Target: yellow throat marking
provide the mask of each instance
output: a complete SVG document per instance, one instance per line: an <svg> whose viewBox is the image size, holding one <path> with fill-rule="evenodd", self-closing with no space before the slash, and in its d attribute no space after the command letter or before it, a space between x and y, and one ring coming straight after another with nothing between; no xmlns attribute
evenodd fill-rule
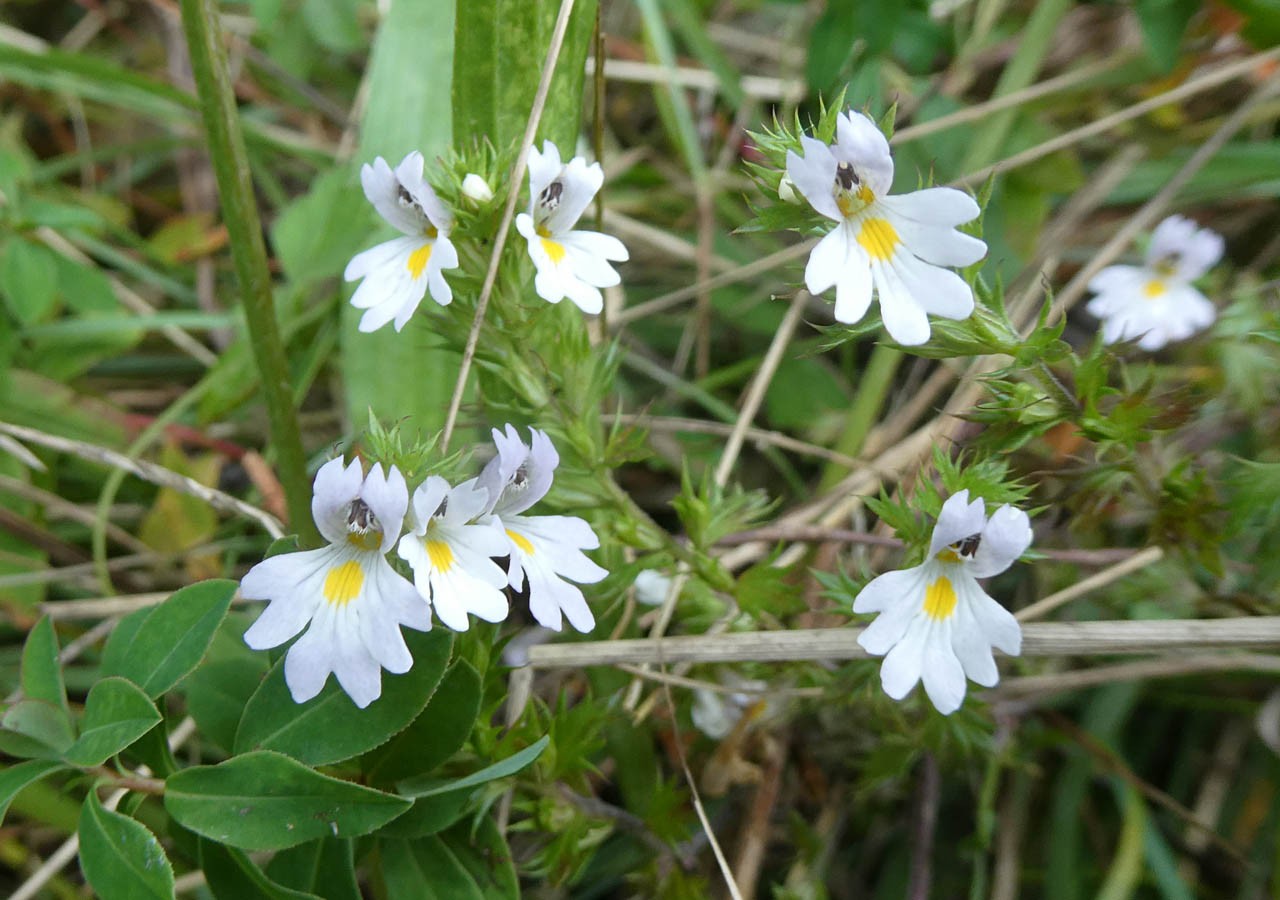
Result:
<svg viewBox="0 0 1280 900"><path fill-rule="evenodd" d="M515 545L527 556L532 556L534 553L534 547L530 541L522 535L507 528L506 534Z"/></svg>
<svg viewBox="0 0 1280 900"><path fill-rule="evenodd" d="M553 265L559 265L566 256L566 249L562 244L544 237L540 239L543 248Z"/></svg>
<svg viewBox="0 0 1280 900"><path fill-rule="evenodd" d="M447 542L434 540L425 540L425 545L429 560L433 568L443 573L447 573L452 568L454 561L454 555Z"/></svg>
<svg viewBox="0 0 1280 900"><path fill-rule="evenodd" d="M406 268L415 280L421 277L427 265L432 252L433 246L431 243L427 243L412 252L408 258Z"/></svg>
<svg viewBox="0 0 1280 900"><path fill-rule="evenodd" d="M946 620L953 615L957 602L957 596L950 580L945 576L940 576L926 588L923 608L926 615L937 621Z"/></svg>
<svg viewBox="0 0 1280 900"><path fill-rule="evenodd" d="M863 221L856 239L860 245L864 248L873 261L884 261L891 258L900 242L897 232L889 222L882 218L869 218Z"/></svg>
<svg viewBox="0 0 1280 900"><path fill-rule="evenodd" d="M349 560L330 569L324 581L323 594L328 603L339 607L344 606L359 595L364 582L364 574L361 564L354 560Z"/></svg>
<svg viewBox="0 0 1280 900"><path fill-rule="evenodd" d="M1153 279L1145 284L1143 288L1144 297L1148 299L1154 299L1166 293L1167 287L1164 281L1160 279Z"/></svg>

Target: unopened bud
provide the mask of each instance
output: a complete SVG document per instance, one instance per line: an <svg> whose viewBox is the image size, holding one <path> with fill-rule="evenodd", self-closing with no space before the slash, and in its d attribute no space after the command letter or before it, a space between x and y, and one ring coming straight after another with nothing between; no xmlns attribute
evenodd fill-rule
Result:
<svg viewBox="0 0 1280 900"><path fill-rule="evenodd" d="M474 173L468 173L462 183L461 190L462 194L477 204L484 204L493 199L493 193L490 187L482 177Z"/></svg>
<svg viewBox="0 0 1280 900"><path fill-rule="evenodd" d="M779 200L791 204L796 204L800 203L800 199L797 195L794 185L789 175L784 173L780 181L778 189Z"/></svg>

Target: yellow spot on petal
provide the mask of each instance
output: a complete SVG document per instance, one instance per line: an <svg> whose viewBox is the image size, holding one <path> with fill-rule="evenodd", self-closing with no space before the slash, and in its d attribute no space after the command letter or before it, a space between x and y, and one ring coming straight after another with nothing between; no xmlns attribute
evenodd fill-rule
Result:
<svg viewBox="0 0 1280 900"><path fill-rule="evenodd" d="M417 279L421 277L427 265L432 252L433 246L431 243L426 243L410 254L407 263L407 269L413 278Z"/></svg>
<svg viewBox="0 0 1280 900"><path fill-rule="evenodd" d="M454 561L454 556L450 547L446 542L441 541L427 540L425 544L427 553L432 566L440 572L447 572L452 568Z"/></svg>
<svg viewBox="0 0 1280 900"><path fill-rule="evenodd" d="M960 563L960 558L953 550L947 549L937 554L937 559L944 562L953 563Z"/></svg>
<svg viewBox="0 0 1280 900"><path fill-rule="evenodd" d="M534 546L522 535L509 529L505 532L511 540L525 555L532 556L534 553Z"/></svg>
<svg viewBox="0 0 1280 900"><path fill-rule="evenodd" d="M566 248L561 244L544 237L541 241L544 250L550 259L553 265L557 265L563 260L566 255Z"/></svg>
<svg viewBox="0 0 1280 900"><path fill-rule="evenodd" d="M1145 284L1143 288L1143 294L1148 299L1154 299L1165 293L1167 289L1165 282L1159 279L1153 279Z"/></svg>
<svg viewBox="0 0 1280 900"><path fill-rule="evenodd" d="M957 596L949 579L945 576L941 576L926 588L924 604L924 612L930 617L939 621L948 619L954 612L957 602Z"/></svg>
<svg viewBox="0 0 1280 900"><path fill-rule="evenodd" d="M838 192L836 198L837 207L843 216L848 218L858 211L859 207L855 205L853 196L845 192Z"/></svg>
<svg viewBox="0 0 1280 900"><path fill-rule="evenodd" d="M867 252L874 261L884 261L889 259L893 256L900 239L895 229L887 220L879 218L870 218L863 221L861 228L857 236L857 241Z"/></svg>
<svg viewBox="0 0 1280 900"><path fill-rule="evenodd" d="M348 536L348 543L363 551L370 551L377 550L381 547L382 531L370 531L362 532L351 532Z"/></svg>
<svg viewBox="0 0 1280 900"><path fill-rule="evenodd" d="M323 593L326 601L332 605L343 606L359 595L364 582L364 574L361 564L354 560L349 560L329 570L323 586Z"/></svg>
<svg viewBox="0 0 1280 900"><path fill-rule="evenodd" d="M864 183L859 188L857 194L859 200L868 205L875 201L875 195L868 185Z"/></svg>

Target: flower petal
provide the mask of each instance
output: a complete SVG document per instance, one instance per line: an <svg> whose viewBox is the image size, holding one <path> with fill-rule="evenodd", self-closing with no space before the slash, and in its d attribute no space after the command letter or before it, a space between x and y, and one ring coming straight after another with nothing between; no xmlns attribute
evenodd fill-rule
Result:
<svg viewBox="0 0 1280 900"><path fill-rule="evenodd" d="M886 572L870 581L856 596L853 605L853 612L858 613L882 612L903 604L911 605L917 599L925 580L924 566L917 566L909 569Z"/></svg>
<svg viewBox="0 0 1280 900"><path fill-rule="evenodd" d="M348 535L346 517L349 505L359 497L363 481L363 474L359 460L354 460L346 467L340 457L329 461L318 470L313 486L312 515L318 529L329 543L345 542Z"/></svg>
<svg viewBox="0 0 1280 900"><path fill-rule="evenodd" d="M922 658L922 678L927 695L936 708L946 716L960 708L966 693L966 680L964 670L951 645L948 626L942 623L936 623L930 628Z"/></svg>
<svg viewBox="0 0 1280 900"><path fill-rule="evenodd" d="M896 700L900 700L906 696L921 678L924 663L923 656L929 628L926 620L918 617L902 638L886 655L880 671L882 686L887 695Z"/></svg>
<svg viewBox="0 0 1280 900"><path fill-rule="evenodd" d="M882 197L880 201L900 218L910 220L925 226L950 228L976 219L982 211L976 202L969 194L953 188L935 187L889 197Z"/></svg>
<svg viewBox="0 0 1280 900"><path fill-rule="evenodd" d="M962 320L971 314L975 305L972 289L961 277L954 272L928 263L906 254L898 254L891 264L905 288L926 312L955 320Z"/></svg>
<svg viewBox="0 0 1280 900"><path fill-rule="evenodd" d="M928 341L931 331L927 316L923 308L902 282L893 266L880 262L873 262L872 273L879 300L882 319L886 329L893 340L904 346L916 346Z"/></svg>
<svg viewBox="0 0 1280 900"><path fill-rule="evenodd" d="M803 135L801 142L804 152L803 157L790 150L787 154L787 173L794 185L818 213L837 222L845 220L834 198L835 177L837 168L837 162L829 147L815 139Z"/></svg>
<svg viewBox="0 0 1280 900"><path fill-rule="evenodd" d="M834 152L838 159L852 164L862 180L871 188L877 198L887 196L892 186L894 167L888 141L872 120L860 112L849 111L837 117L837 142Z"/></svg>
<svg viewBox="0 0 1280 900"><path fill-rule="evenodd" d="M981 534L986 524L984 501L980 497L969 502L969 491L964 489L949 497L942 506L931 539L929 554L930 559L936 557L939 552L949 546L968 537Z"/></svg>
<svg viewBox="0 0 1280 900"><path fill-rule="evenodd" d="M1031 544L1033 536L1027 513L1009 505L1003 505L993 513L983 529L981 540L968 569L974 577L985 578L1005 571Z"/></svg>
<svg viewBox="0 0 1280 900"><path fill-rule="evenodd" d="M837 283L849 265L851 246L848 228L842 222L825 235L812 250L806 265L805 276L806 288L814 295L820 294ZM866 264L869 272L869 262L862 261Z"/></svg>
<svg viewBox="0 0 1280 900"><path fill-rule="evenodd" d="M381 553L387 553L398 540L403 524L409 500L406 482L401 472L393 464L388 474L384 476L381 464L375 463L366 477L361 492L361 498L375 515L383 531Z"/></svg>

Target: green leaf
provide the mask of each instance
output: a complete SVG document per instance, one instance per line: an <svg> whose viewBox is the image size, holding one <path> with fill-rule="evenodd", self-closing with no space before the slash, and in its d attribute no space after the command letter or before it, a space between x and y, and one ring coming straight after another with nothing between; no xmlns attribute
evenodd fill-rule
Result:
<svg viewBox="0 0 1280 900"><path fill-rule="evenodd" d="M90 790L83 807L79 823L80 857L82 871L99 900L139 900L174 897L174 877L172 867L157 839L145 826L130 817L105 809L100 803L94 790Z"/></svg>
<svg viewBox="0 0 1280 900"><path fill-rule="evenodd" d="M410 841L381 840L383 871L389 895L401 900L505 900L521 896L510 850L491 818L485 817L475 829L465 822L443 834Z"/></svg>
<svg viewBox="0 0 1280 900"><path fill-rule="evenodd" d="M322 895L328 900L361 900L362 895L356 876L352 841L328 838L280 851L272 858L265 871L277 883L301 891L312 891Z"/></svg>
<svg viewBox="0 0 1280 900"><path fill-rule="evenodd" d="M318 900L318 895L295 890L279 885L266 876L243 851L222 846L214 841L199 839L200 864L205 876L209 890L217 900Z"/></svg>
<svg viewBox="0 0 1280 900"><path fill-rule="evenodd" d="M9 240L0 254L0 295L4 296L13 315L23 325L34 324L48 317L54 310L58 296L56 255L45 246L19 238Z"/></svg>
<svg viewBox="0 0 1280 900"><path fill-rule="evenodd" d="M276 218L271 234L274 251L288 280L301 285L340 275L351 257L366 245L367 225L371 223L370 208L351 172L344 168L326 173L312 183L309 192L287 205Z"/></svg>
<svg viewBox="0 0 1280 900"><path fill-rule="evenodd" d="M1134 4L1148 54L1163 73L1173 69L1179 58L1180 45L1190 19L1201 6L1196 0L1137 0Z"/></svg>
<svg viewBox="0 0 1280 900"><path fill-rule="evenodd" d="M74 735L62 711L52 704L41 700L20 700L7 708L0 719L0 749L16 756L47 758L60 756L74 741Z"/></svg>
<svg viewBox="0 0 1280 900"><path fill-rule="evenodd" d="M410 779L398 785L399 794L407 797L422 798L444 794L473 787L515 774L529 765L537 759L550 742L550 736L544 736L532 745L501 761L463 778L451 780L425 777Z"/></svg>
<svg viewBox="0 0 1280 900"><path fill-rule="evenodd" d="M402 732L376 754L367 774L372 784L389 784L429 772L446 761L461 748L475 724L479 712L482 690L481 679L475 669L464 660L459 660L446 672L422 713Z"/></svg>
<svg viewBox="0 0 1280 900"><path fill-rule="evenodd" d="M121 675L141 687L150 697L155 698L169 690L200 663L215 633L226 614L238 585L232 580L216 579L195 584L177 591L167 600L150 611L125 647L124 641L130 636L114 632L104 653L104 675Z"/></svg>
<svg viewBox="0 0 1280 900"><path fill-rule="evenodd" d="M333 678L319 696L301 705L293 701L284 679L284 658L277 663L247 703L235 738L235 753L266 749L283 752L308 765L323 765L349 759L382 744L410 724L427 703L440 680L450 655L451 635L445 630L426 632L406 632L406 641L415 661L413 668L403 675L383 674L383 695L363 710L357 708Z"/></svg>
<svg viewBox="0 0 1280 900"><path fill-rule="evenodd" d="M22 653L21 670L21 682L22 694L25 698L47 702L65 714L70 734L70 716L61 669L58 659L59 649L57 638L51 620L46 616L41 618L28 634Z"/></svg>
<svg viewBox="0 0 1280 900"><path fill-rule="evenodd" d="M58 770L65 768L61 763L53 760L28 760L0 770L0 823L2 823L9 807L13 800L23 789Z"/></svg>
<svg viewBox="0 0 1280 900"><path fill-rule="evenodd" d="M269 660L266 654L256 653L251 660L229 660L207 661L188 676L183 685L189 713L195 721L202 735L229 752L233 750L236 733L247 703L259 686L268 671Z"/></svg>
<svg viewBox="0 0 1280 900"><path fill-rule="evenodd" d="M116 677L107 677L94 684L87 697L80 738L66 751L65 758L73 764L86 767L99 765L134 742L161 721L162 716L145 693L128 680Z"/></svg>
<svg viewBox="0 0 1280 900"><path fill-rule="evenodd" d="M219 765L192 767L168 778L163 804L176 821L199 835L246 850L278 850L326 836L351 837L368 833L404 812L411 805L405 799L320 774L282 754L263 750L238 756Z"/></svg>

